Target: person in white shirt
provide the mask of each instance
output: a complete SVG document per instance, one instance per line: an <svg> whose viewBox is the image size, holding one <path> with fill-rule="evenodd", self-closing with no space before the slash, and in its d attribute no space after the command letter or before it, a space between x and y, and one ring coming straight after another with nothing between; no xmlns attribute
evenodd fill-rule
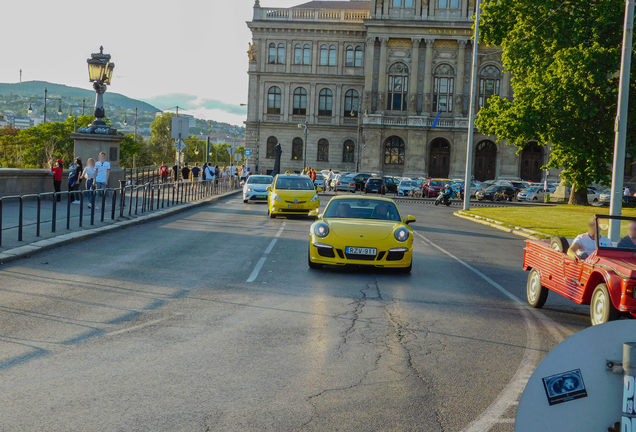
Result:
<svg viewBox="0 0 636 432"><path fill-rule="evenodd" d="M95 161L92 157L87 160L87 165L84 169L82 175L86 180L86 189L89 191L88 196L89 203L87 208L91 208L92 196L93 192L92 192L95 188Z"/></svg>
<svg viewBox="0 0 636 432"><path fill-rule="evenodd" d="M588 232L577 236L568 250L567 254L573 258L586 259L591 254L596 251L596 222L593 217L588 223ZM611 247L611 242L609 238L600 235L599 241L599 245L605 247Z"/></svg>
<svg viewBox="0 0 636 432"><path fill-rule="evenodd" d="M108 187L109 180L111 167L109 162L106 160L106 156L104 152L99 152L99 161L95 165L95 183L97 191L102 191ZM103 192L96 193L100 196Z"/></svg>
<svg viewBox="0 0 636 432"><path fill-rule="evenodd" d="M627 186L626 185L624 192L624 196L631 196L632 194L630 188Z"/></svg>

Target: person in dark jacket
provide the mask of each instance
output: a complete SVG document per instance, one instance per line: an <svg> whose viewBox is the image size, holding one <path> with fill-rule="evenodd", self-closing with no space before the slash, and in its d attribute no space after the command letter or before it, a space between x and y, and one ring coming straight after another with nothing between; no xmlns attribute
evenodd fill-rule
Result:
<svg viewBox="0 0 636 432"><path fill-rule="evenodd" d="M75 168L73 177L74 181L73 185L69 185L69 191L79 191L81 186L83 170L82 160L79 157L75 159ZM80 193L76 192L72 194L73 198L72 204L80 204Z"/></svg>

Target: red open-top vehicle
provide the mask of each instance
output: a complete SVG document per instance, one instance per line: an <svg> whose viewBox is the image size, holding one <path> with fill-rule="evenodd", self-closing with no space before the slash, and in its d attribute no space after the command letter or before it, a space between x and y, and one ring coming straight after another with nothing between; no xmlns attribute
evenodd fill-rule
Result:
<svg viewBox="0 0 636 432"><path fill-rule="evenodd" d="M596 251L584 259L576 259L567 255L568 241L560 236L549 241L527 240L524 252L524 270L530 272L527 284L527 298L531 307L540 308L544 305L550 289L579 304L590 305L591 324L596 325L617 319L622 315L630 314L636 317L636 243L627 247L618 247L618 236L627 234L629 224L636 230L636 218L631 218L596 215ZM599 246L599 235L606 236L613 240L610 247ZM607 234L611 231L617 233L612 237ZM614 231L609 226L613 225Z"/></svg>

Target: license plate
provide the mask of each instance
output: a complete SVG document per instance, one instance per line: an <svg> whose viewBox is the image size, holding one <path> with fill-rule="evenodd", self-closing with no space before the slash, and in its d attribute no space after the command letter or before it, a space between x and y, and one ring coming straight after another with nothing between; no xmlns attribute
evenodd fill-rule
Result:
<svg viewBox="0 0 636 432"><path fill-rule="evenodd" d="M374 256L377 255L377 249L373 248L348 247L345 248L347 254L362 255L370 255Z"/></svg>
<svg viewBox="0 0 636 432"><path fill-rule="evenodd" d="M288 205L288 208L291 209L302 209L303 207L303 205Z"/></svg>
<svg viewBox="0 0 636 432"><path fill-rule="evenodd" d="M256 198L259 199L264 199L268 197L265 195L257 195Z"/></svg>

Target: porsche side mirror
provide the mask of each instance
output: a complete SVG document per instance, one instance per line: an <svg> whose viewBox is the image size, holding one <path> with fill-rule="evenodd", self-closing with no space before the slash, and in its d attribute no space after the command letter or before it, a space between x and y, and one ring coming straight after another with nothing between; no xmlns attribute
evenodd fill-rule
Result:
<svg viewBox="0 0 636 432"><path fill-rule="evenodd" d="M408 215L406 220L405 222L408 226L408 224L416 222L416 218L414 216L410 215Z"/></svg>
<svg viewBox="0 0 636 432"><path fill-rule="evenodd" d="M270 186L269 186L265 189L270 192L272 191L272 187Z"/></svg>
<svg viewBox="0 0 636 432"><path fill-rule="evenodd" d="M315 190L318 192L322 192L323 190L323 189L319 187Z"/></svg>
<svg viewBox="0 0 636 432"><path fill-rule="evenodd" d="M317 219L320 220L323 218L323 214L321 213L317 215Z"/></svg>

